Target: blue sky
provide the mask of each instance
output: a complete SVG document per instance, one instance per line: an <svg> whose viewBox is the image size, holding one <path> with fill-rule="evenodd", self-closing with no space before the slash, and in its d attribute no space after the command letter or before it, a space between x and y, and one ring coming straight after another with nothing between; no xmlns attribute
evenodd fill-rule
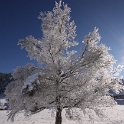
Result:
<svg viewBox="0 0 124 124"><path fill-rule="evenodd" d="M27 57L27 53L25 50L21 50L19 46L17 44L19 40L20 39L24 38L29 35L33 35L36 38L41 38L42 36L41 27L40 29L41 22L38 18L39 12L43 11L50 11L53 9L55 2L54 0L0 0L0 72L6 73L13 72L13 69L17 67L18 66L23 66L27 63L37 63L34 61L29 61L31 60ZM95 27L99 28L99 32L101 36L102 37L101 42L112 49L113 50L109 51L115 58L117 61L118 59L117 64L124 64L124 0L63 0L64 2L68 4L69 8L70 6L72 11L71 14L71 19L74 20L77 26L77 35L76 40L81 43L81 42L85 36L86 35L90 32L92 32L94 28ZM81 44L80 44L79 48L81 48Z"/></svg>

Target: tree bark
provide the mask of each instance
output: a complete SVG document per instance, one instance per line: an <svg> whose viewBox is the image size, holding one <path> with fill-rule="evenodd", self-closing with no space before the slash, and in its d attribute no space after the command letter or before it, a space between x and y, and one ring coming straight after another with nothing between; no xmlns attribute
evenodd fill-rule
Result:
<svg viewBox="0 0 124 124"><path fill-rule="evenodd" d="M56 115L56 120L55 124L62 124L62 110L59 106L59 108L57 108Z"/></svg>

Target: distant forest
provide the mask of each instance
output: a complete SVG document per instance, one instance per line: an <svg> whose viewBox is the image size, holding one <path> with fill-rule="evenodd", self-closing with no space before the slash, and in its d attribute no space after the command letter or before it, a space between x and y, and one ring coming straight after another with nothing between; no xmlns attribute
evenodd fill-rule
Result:
<svg viewBox="0 0 124 124"><path fill-rule="evenodd" d="M8 74L4 73L0 73L0 94L3 94L7 85L13 80L12 77L11 73Z"/></svg>

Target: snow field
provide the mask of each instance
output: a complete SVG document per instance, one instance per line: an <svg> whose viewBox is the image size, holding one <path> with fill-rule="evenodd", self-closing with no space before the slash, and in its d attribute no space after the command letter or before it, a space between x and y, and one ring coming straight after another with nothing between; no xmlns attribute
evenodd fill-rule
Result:
<svg viewBox="0 0 124 124"><path fill-rule="evenodd" d="M55 118L53 117L51 117L51 110L47 110L49 109L42 111L41 112L36 114L29 117L25 117L23 113L19 113L19 114L15 116L15 120L14 122L8 121L7 120L7 116L9 112L10 111L0 111L0 124L54 124L55 122ZM84 116L82 120L81 122L80 120L80 124L124 124L124 106L118 105L115 106L110 108L111 107L106 107L104 111L105 113L110 119L107 118L103 119L103 121L100 119L94 114L95 121L93 122L91 118L89 122L89 120L88 116ZM66 119L64 115L64 110L63 112L63 120L62 124L79 124L79 122L74 121L70 121Z"/></svg>

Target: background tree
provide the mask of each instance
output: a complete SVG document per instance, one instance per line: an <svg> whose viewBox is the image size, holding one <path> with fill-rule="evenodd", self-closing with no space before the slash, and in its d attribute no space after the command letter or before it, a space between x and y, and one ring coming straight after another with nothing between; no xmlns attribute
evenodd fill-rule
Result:
<svg viewBox="0 0 124 124"><path fill-rule="evenodd" d="M12 78L11 73L7 74L3 73L0 73L0 97L5 96L3 95L6 87L12 80Z"/></svg>
<svg viewBox="0 0 124 124"><path fill-rule="evenodd" d="M94 28L94 31L90 33L86 36L82 42L82 54L78 55L71 47L78 45L78 42L74 41L76 34L76 27L74 21L70 21L70 13L71 9L65 4L60 1L55 3L55 6L51 12L43 13L41 12L39 17L42 21L42 35L43 35L41 39L36 39L32 36L29 36L19 41L20 46L26 49L30 58L36 60L39 64L38 68L31 64L27 64L26 66L22 67L17 67L14 71L13 75L14 81L8 85L6 90L7 98L11 107L11 111L8 117L13 120L15 114L24 109L26 114L33 114L37 112L41 111L49 107L54 110L56 110L56 118L55 124L61 124L62 120L61 112L65 107L66 113L66 117L69 119L75 119L79 117L74 114L74 107L80 108L85 113L87 108L92 109L100 116L101 114L99 111L101 106L111 106L116 104L113 98L109 94L110 89L118 93L122 87L116 78L117 74L115 73L121 70L122 66L118 66L117 69L113 70L113 66L115 63L114 57L108 53L109 48L104 45L99 43L101 37L100 36L97 28Z"/></svg>

